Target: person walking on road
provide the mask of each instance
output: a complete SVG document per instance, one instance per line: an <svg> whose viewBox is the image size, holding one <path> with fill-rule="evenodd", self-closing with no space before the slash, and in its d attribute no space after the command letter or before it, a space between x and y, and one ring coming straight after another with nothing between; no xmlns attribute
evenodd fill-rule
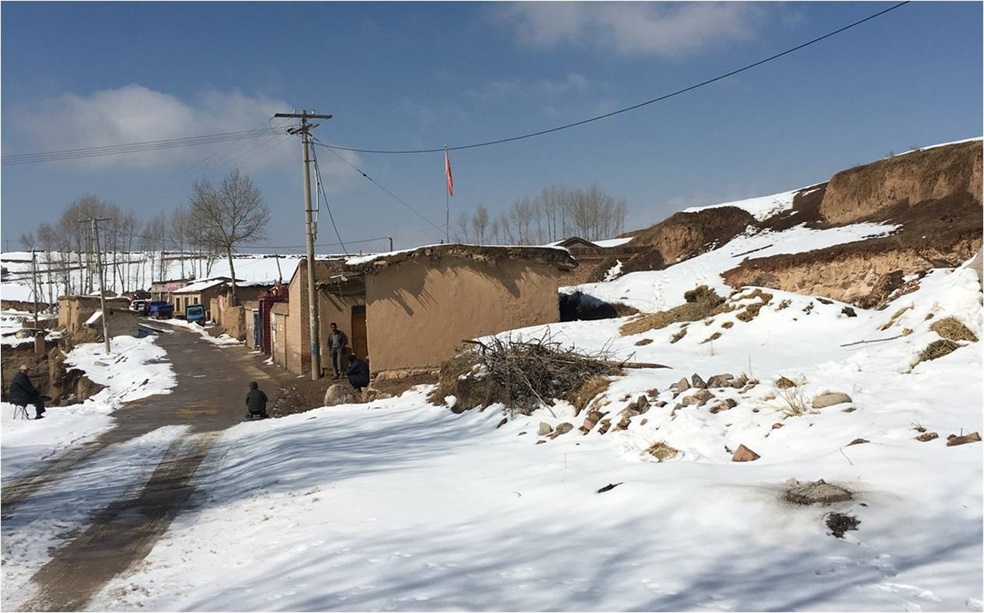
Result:
<svg viewBox="0 0 984 613"><path fill-rule="evenodd" d="M342 331L338 329L336 323L333 322L329 325L331 330L327 339L335 379L341 378L343 371L343 366L342 359L347 341L346 335Z"/></svg>
<svg viewBox="0 0 984 613"><path fill-rule="evenodd" d="M27 407L27 405L34 404L36 411L35 419L42 419L45 412L44 401L52 398L49 396L43 395L33 386L28 375L28 365L22 364L11 382L9 393L9 402L14 405Z"/></svg>
<svg viewBox="0 0 984 613"><path fill-rule="evenodd" d="M250 383L250 389L246 396L245 400L248 410L247 419L262 419L269 418L266 408L268 399L265 393L258 388L258 383L254 381Z"/></svg>

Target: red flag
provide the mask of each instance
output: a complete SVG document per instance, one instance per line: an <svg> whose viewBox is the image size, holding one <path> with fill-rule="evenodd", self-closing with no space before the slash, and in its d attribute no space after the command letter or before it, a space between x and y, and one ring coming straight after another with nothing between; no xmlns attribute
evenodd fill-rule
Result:
<svg viewBox="0 0 984 613"><path fill-rule="evenodd" d="M445 151L445 165L447 188L449 196L453 196L453 183L452 172L447 149Z"/></svg>

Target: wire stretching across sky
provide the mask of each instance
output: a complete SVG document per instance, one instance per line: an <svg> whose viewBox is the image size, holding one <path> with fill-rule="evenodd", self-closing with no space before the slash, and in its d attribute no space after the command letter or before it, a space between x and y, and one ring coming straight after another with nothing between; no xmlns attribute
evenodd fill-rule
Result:
<svg viewBox="0 0 984 613"><path fill-rule="evenodd" d="M444 146L436 148L408 150L389 150L367 149L322 144L325 148L368 154L417 154L441 152L448 150L460 150L484 147L532 138L576 127L632 111L694 90L749 70L780 58L837 35L862 24L884 15L909 3L910 0L905 0L886 9L821 36L766 58L710 79L653 99L611 112L561 126L516 136L483 142L449 147Z"/></svg>
<svg viewBox="0 0 984 613"><path fill-rule="evenodd" d="M876 13L779 53L729 72L659 97L631 106L576 122L539 131L506 138L471 144L447 147L447 150L462 150L489 146L532 138L580 126L641 108L711 84L783 57L832 37L884 15L911 2L906 0ZM254 130L184 138L39 153L2 155L2 165L24 164L128 153L197 145L256 137L271 130ZM446 151L444 146L426 149L401 150L362 149L321 143L325 148L371 154L420 154Z"/></svg>
<svg viewBox="0 0 984 613"><path fill-rule="evenodd" d="M2 155L2 165L12 165L45 162L149 151L217 143L255 138L277 132L271 128L253 130L144 142L38 153Z"/></svg>

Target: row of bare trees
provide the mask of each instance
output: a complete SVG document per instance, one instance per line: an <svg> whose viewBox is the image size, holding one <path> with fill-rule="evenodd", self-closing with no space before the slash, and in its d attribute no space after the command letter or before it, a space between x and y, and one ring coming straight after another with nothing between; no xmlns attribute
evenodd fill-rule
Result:
<svg viewBox="0 0 984 613"><path fill-rule="evenodd" d="M588 240L611 238L624 231L627 206L624 200L618 200L603 191L596 184L585 189L562 186L551 186L543 188L536 196L523 198L514 202L508 211L504 211L495 216L490 216L488 209L481 203L472 213L462 212L457 215L455 239L463 243L533 245L554 242L575 235Z"/></svg>
<svg viewBox="0 0 984 613"><path fill-rule="evenodd" d="M141 222L134 214L92 195L85 195L68 205L57 222L41 224L37 230L20 235L21 247L37 253L38 273L43 276L49 296L38 296L52 305L57 299L55 287L61 288L65 294L88 294L98 289L98 275L92 219L98 219L99 243L108 286L121 293L147 288L154 280L165 280L169 274L179 274L182 279L208 277L217 258L228 257L231 277L235 278L232 255L238 245L264 239L270 212L262 196L248 175L235 168L215 187L207 178L194 183L188 205ZM180 271L169 271L169 264L180 261ZM237 299L233 283L233 301Z"/></svg>

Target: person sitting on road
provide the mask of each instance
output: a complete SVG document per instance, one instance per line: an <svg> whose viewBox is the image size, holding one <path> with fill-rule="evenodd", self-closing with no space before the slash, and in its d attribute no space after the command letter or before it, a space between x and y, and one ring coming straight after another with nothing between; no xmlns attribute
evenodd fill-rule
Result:
<svg viewBox="0 0 984 613"><path fill-rule="evenodd" d="M350 354L348 358L349 364L346 371L346 375L353 388L358 392L363 388L368 386L370 377L368 364L364 361L358 358L354 354Z"/></svg>
<svg viewBox="0 0 984 613"><path fill-rule="evenodd" d="M250 389L246 396L245 400L248 411L246 419L262 419L269 418L266 408L268 399L265 393L258 388L258 383L254 381L250 383Z"/></svg>
<svg viewBox="0 0 984 613"><path fill-rule="evenodd" d="M44 401L51 400L51 397L43 394L33 386L27 373L29 369L26 364L22 364L12 380L8 395L10 403L17 406L26 406L31 404L35 405L36 413L35 419L42 419L45 412Z"/></svg>

